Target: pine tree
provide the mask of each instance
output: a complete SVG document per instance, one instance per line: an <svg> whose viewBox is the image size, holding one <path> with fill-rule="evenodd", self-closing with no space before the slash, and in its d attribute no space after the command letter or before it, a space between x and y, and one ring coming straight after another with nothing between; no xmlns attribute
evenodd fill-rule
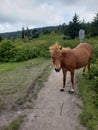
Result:
<svg viewBox="0 0 98 130"><path fill-rule="evenodd" d="M0 43L2 41L2 37L0 35Z"/></svg>
<svg viewBox="0 0 98 130"><path fill-rule="evenodd" d="M22 39L26 38L25 37L25 30L23 26L22 28Z"/></svg>
<svg viewBox="0 0 98 130"><path fill-rule="evenodd" d="M97 13L93 20L91 24L91 35L93 36L97 36L98 34L98 13Z"/></svg>
<svg viewBox="0 0 98 130"><path fill-rule="evenodd" d="M78 36L79 30L81 26L78 15L75 13L75 15L73 17L72 21L69 22L68 31L68 33L71 39L72 38L73 39Z"/></svg>
<svg viewBox="0 0 98 130"><path fill-rule="evenodd" d="M28 27L27 26L27 31L26 29L27 35L28 40L30 37L30 31Z"/></svg>

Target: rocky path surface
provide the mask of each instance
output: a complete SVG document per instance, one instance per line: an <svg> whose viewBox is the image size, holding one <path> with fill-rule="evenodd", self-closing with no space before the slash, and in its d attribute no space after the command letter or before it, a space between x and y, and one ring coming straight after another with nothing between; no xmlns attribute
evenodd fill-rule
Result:
<svg viewBox="0 0 98 130"><path fill-rule="evenodd" d="M67 79L66 88L64 92L60 92L60 88L62 87L62 72L57 73L53 70L52 70L48 80L45 84L44 88L39 92L38 97L35 103L35 106L32 112L28 114L26 119L21 127L21 130L86 130L86 128L81 125L80 125L78 117L79 113L80 115L82 105L81 101L77 95L76 93L78 92L77 86L77 81L75 80L76 91L75 94L69 94L68 91L70 88L71 83L70 82L70 76L68 72L67 75Z"/></svg>

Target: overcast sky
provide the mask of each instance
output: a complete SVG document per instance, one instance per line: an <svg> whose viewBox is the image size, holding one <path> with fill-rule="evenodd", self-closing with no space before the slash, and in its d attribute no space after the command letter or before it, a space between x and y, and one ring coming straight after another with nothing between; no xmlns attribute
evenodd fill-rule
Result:
<svg viewBox="0 0 98 130"><path fill-rule="evenodd" d="M21 30L22 27L34 28L39 27L43 27L48 26L57 25L65 23L68 24L72 19L75 13L79 16L79 20L85 20L85 22L91 22L98 12L98 0L1 0L0 3L0 33L3 32L9 32Z"/></svg>

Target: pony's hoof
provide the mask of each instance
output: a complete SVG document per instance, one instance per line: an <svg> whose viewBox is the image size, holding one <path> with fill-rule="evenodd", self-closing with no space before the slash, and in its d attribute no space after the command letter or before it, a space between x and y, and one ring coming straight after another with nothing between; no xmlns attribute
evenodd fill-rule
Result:
<svg viewBox="0 0 98 130"><path fill-rule="evenodd" d="M73 94L75 92L70 90L68 92L69 94Z"/></svg>
<svg viewBox="0 0 98 130"><path fill-rule="evenodd" d="M65 91L63 90L65 89L60 89L61 92Z"/></svg>

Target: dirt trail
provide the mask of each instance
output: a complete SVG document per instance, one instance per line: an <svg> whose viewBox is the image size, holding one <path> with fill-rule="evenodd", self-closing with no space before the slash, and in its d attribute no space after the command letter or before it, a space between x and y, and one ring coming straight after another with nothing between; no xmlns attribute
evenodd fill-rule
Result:
<svg viewBox="0 0 98 130"><path fill-rule="evenodd" d="M32 112L28 114L28 115L25 121L21 127L21 130L86 130L86 128L80 125L78 118L78 116L81 111L82 104L80 99L79 98L76 94L71 94L73 95L68 94L68 90L70 89L70 76L68 72L67 76L67 80L66 89L64 92L60 92L60 89L62 85L62 72L58 73L57 73L53 70L50 75L49 78L49 80L45 83L45 87L39 92L38 97L35 103L35 106ZM77 85L77 81L75 81L76 87Z"/></svg>

